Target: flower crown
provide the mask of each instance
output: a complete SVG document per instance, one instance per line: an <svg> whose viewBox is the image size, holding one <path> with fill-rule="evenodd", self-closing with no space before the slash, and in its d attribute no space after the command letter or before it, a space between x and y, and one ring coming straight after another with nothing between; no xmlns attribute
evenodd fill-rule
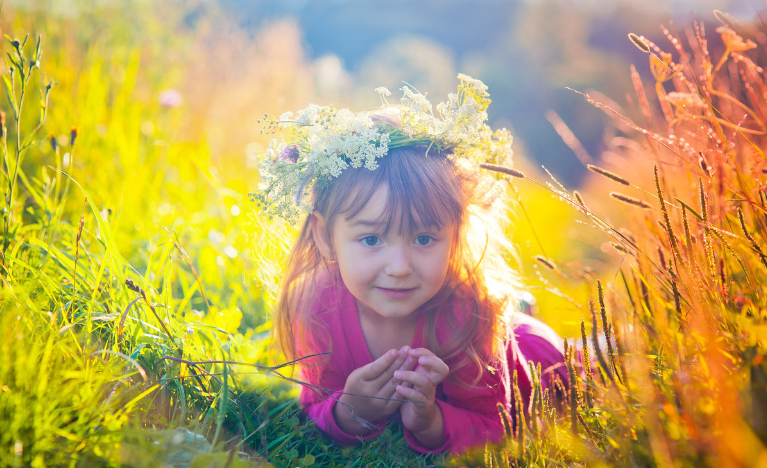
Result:
<svg viewBox="0 0 767 468"><path fill-rule="evenodd" d="M281 115L279 119L268 122L270 129L277 131L287 130L285 138L272 140L262 160L260 191L251 195L270 217L277 216L294 223L301 212L310 213L314 208L305 201L315 184L322 186L330 183L348 167L375 170L378 166L378 158L384 157L391 148L423 145L435 150L448 153L451 160L464 159L473 164L486 163L510 166L512 154L512 135L504 128L493 132L486 123L487 115L486 110L490 102L485 83L459 73L458 94L448 94L448 100L437 105L438 116L434 116L433 107L426 97L407 84L402 88L403 96L398 107L390 107L386 98L392 94L384 87L377 88L385 111L395 113L401 122L401 126L367 113L354 113L346 109L336 109L332 106L321 107L313 104L295 114L291 112Z"/></svg>

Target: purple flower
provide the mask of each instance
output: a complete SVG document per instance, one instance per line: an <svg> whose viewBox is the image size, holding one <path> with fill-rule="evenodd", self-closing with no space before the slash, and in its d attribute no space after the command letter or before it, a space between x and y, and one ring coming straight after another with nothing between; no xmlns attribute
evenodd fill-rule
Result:
<svg viewBox="0 0 767 468"><path fill-rule="evenodd" d="M280 159L289 161L295 163L298 161L300 153L297 145L291 145L286 147L280 155Z"/></svg>
<svg viewBox="0 0 767 468"><path fill-rule="evenodd" d="M183 97L179 91L172 89L168 89L163 91L159 94L158 99L159 103L164 107L173 108L181 106L183 101Z"/></svg>

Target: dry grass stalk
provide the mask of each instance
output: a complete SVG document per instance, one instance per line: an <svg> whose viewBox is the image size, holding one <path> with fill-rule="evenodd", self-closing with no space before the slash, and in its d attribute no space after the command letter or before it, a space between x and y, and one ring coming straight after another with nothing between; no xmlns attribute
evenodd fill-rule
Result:
<svg viewBox="0 0 767 468"><path fill-rule="evenodd" d="M552 271L556 271L556 266L553 261L541 255L535 255L535 260L542 264Z"/></svg>
<svg viewBox="0 0 767 468"><path fill-rule="evenodd" d="M671 222L665 204L660 184L660 180L657 165L654 168L654 176L659 202L660 200L661 209L666 229L668 233L669 239L674 257L678 264L678 265L682 265L683 261L677 245L676 237L673 232Z"/></svg>
<svg viewBox="0 0 767 468"><path fill-rule="evenodd" d="M708 177L711 177L711 172L708 164L702 152L699 152L699 166Z"/></svg>
<svg viewBox="0 0 767 468"><path fill-rule="evenodd" d="M692 240L688 222L687 215L687 208L685 204L682 204L683 223L683 227L686 243L686 250L688 261L692 262L693 253L692 246Z"/></svg>
<svg viewBox="0 0 767 468"><path fill-rule="evenodd" d="M601 281L597 280L598 301L599 301L603 330L605 336L606 342L607 353L609 361L609 365L607 370L611 378L614 376L615 364L615 360L609 323L607 317L603 290Z"/></svg>
<svg viewBox="0 0 767 468"><path fill-rule="evenodd" d="M762 263L767 267L767 257L762 250L754 238L750 234L746 226L744 217L742 209L738 208L737 212L740 223L741 228L745 236L750 243L752 247L758 255Z"/></svg>
<svg viewBox="0 0 767 468"><path fill-rule="evenodd" d="M84 217L86 208L88 205L88 200L86 195L84 204L81 213L76 240L76 250L74 262L73 276L72 287L72 299L70 305L70 315L74 312L77 294L77 267L79 256L79 250L80 242L84 225Z"/></svg>
<svg viewBox="0 0 767 468"><path fill-rule="evenodd" d="M580 193L580 192L576 190L576 191L573 192L573 195L577 202L577 203L581 205L581 207L586 208L586 206L581 194Z"/></svg>
<svg viewBox="0 0 767 468"><path fill-rule="evenodd" d="M639 49L643 52L647 53L651 53L650 47L647 44L644 39L639 37L636 33L629 33L628 36L632 43Z"/></svg>
<svg viewBox="0 0 767 468"><path fill-rule="evenodd" d="M524 459L526 446L525 441L525 432L527 425L525 419L525 414L522 396L518 383L518 372L515 368L513 372L513 394L516 419L516 440L518 447L518 452L517 454L519 459Z"/></svg>
<svg viewBox="0 0 767 468"><path fill-rule="evenodd" d="M593 158L588 153L585 148L567 125L556 112L552 110L548 110L545 115L548 120L567 146L572 150L581 163L587 165L593 162Z"/></svg>
<svg viewBox="0 0 767 468"><path fill-rule="evenodd" d="M564 357L568 372L568 377L570 381L569 395L570 420L572 433L577 436L579 427L578 414L578 410L580 403L577 380L573 362L574 360L574 349L568 345L568 341L565 337L564 342L564 349L565 347Z"/></svg>
<svg viewBox="0 0 767 468"><path fill-rule="evenodd" d="M709 273L711 277L715 276L714 256L713 249L711 242L711 233L708 221L708 212L707 199L702 180L699 177L699 198L701 210L701 215L703 219L703 239Z"/></svg>
<svg viewBox="0 0 767 468"><path fill-rule="evenodd" d="M483 163L478 166L484 169L504 174L514 177L519 178L526 178L525 174L520 171L504 166L492 164Z"/></svg>
<svg viewBox="0 0 767 468"><path fill-rule="evenodd" d="M610 192L610 196L618 200L631 205L637 206L641 208L648 209L653 207L646 202L640 199L633 197L617 192Z"/></svg>
<svg viewBox="0 0 767 468"><path fill-rule="evenodd" d="M626 179L622 177L615 173L594 165L587 165L587 168L591 171L598 174L624 185L628 186L632 185Z"/></svg>
<svg viewBox="0 0 767 468"><path fill-rule="evenodd" d="M652 119L649 105L642 81L633 63L631 66L631 76L633 85L638 97L640 108L645 119L648 130L652 131L651 123ZM653 144L653 148L655 151L655 147Z"/></svg>
<svg viewBox="0 0 767 468"><path fill-rule="evenodd" d="M624 254L628 254L628 252L626 248L622 245L614 242L610 242L610 244L615 250Z"/></svg>
<svg viewBox="0 0 767 468"><path fill-rule="evenodd" d="M586 336L585 320L581 319L581 328L582 350L583 356L582 360L585 374L585 389L584 394L588 408L593 408L594 404L593 393L591 387L594 383L592 374L588 343ZM572 381L571 385L575 384Z"/></svg>
<svg viewBox="0 0 767 468"><path fill-rule="evenodd" d="M668 272L671 279L671 284L675 307L676 314L681 327L683 323L683 318L681 306L681 301L677 283L678 280L673 267L669 266L668 268Z"/></svg>

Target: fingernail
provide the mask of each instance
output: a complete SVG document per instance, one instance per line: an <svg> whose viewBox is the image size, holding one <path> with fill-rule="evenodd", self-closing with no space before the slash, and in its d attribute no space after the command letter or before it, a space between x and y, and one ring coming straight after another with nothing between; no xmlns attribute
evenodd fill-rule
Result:
<svg viewBox="0 0 767 468"><path fill-rule="evenodd" d="M397 378L401 378L401 372L399 371L395 371L394 373L394 377Z"/></svg>
<svg viewBox="0 0 767 468"><path fill-rule="evenodd" d="M409 352L411 348L408 346L406 346L403 348L405 353L409 353Z"/></svg>
<svg viewBox="0 0 767 468"><path fill-rule="evenodd" d="M393 357L397 355L397 351L395 350L390 350L388 353L389 355Z"/></svg>

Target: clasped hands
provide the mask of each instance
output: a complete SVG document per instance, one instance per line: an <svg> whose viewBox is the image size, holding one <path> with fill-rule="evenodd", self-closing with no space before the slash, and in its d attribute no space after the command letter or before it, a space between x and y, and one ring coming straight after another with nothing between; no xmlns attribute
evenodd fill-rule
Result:
<svg viewBox="0 0 767 468"><path fill-rule="evenodd" d="M343 394L339 400L342 404L336 406L334 413L337 423L347 433L361 435L369 431L353 418L360 418L371 422L387 417L399 409L403 425L417 436L422 432L427 439L434 439L429 435L438 431L438 439L442 439L442 415L435 401L436 388L449 374L449 367L432 352L424 348L411 349L408 345L398 351L392 349L373 362L354 370L347 378ZM352 408L353 416L344 407Z"/></svg>

